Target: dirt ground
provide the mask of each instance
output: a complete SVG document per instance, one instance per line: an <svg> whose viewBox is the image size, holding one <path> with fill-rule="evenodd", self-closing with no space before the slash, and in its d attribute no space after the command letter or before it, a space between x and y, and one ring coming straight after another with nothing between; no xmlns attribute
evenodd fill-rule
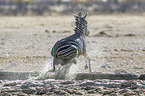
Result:
<svg viewBox="0 0 145 96"><path fill-rule="evenodd" d="M87 17L88 24L88 28L91 34L86 38L87 44L87 51L88 55L91 59L91 64L93 72L114 73L131 73L140 74L145 73L145 20L145 16L141 15L95 15ZM52 59L50 52L52 47L56 41L62 38L70 35L74 33L73 29L74 29L74 16L57 16L39 17L33 16L35 17L22 17L0 17L0 69L6 71L38 71L43 70L46 65L51 65ZM79 71L84 72L84 58L81 56L78 60L78 64L76 65Z"/></svg>

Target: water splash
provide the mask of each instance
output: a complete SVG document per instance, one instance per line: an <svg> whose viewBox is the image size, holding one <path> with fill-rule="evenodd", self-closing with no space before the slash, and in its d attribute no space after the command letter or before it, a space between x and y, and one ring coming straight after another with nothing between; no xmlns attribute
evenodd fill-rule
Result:
<svg viewBox="0 0 145 96"><path fill-rule="evenodd" d="M66 75L65 79L70 80L74 80L77 72L78 72L78 66L74 64L72 64L70 68L68 73Z"/></svg>
<svg viewBox="0 0 145 96"><path fill-rule="evenodd" d="M54 72L52 72L53 66L52 67L53 60L51 59L47 60L44 65L46 66L42 67L40 72L38 73L40 73L39 76L35 77L32 77L30 76L29 80L37 80L52 79L63 79L70 80L74 80L77 73L80 72L88 72L88 68L86 71L84 67L85 65L85 63L84 58L79 58L81 59L77 59L77 63L76 65L72 63L66 64L68 65L60 66L62 65L57 65L56 71Z"/></svg>
<svg viewBox="0 0 145 96"><path fill-rule="evenodd" d="M77 60L77 64L72 64L72 63L65 65L60 68L56 74L56 79L60 79L73 80L75 79L77 73L80 72L89 72L89 70L87 69L85 69L85 63L86 65L84 58L78 58Z"/></svg>
<svg viewBox="0 0 145 96"><path fill-rule="evenodd" d="M31 75L29 79L31 80L31 79L35 80L40 79L38 80L47 79L54 78L54 74L56 73L52 72L53 67L52 69L52 65L53 61L52 63L53 60L52 59L48 59L45 63L44 65L46 66L42 67L40 72L38 73L40 73L39 76L35 77L31 77Z"/></svg>
<svg viewBox="0 0 145 96"><path fill-rule="evenodd" d="M53 60L52 59L48 59L45 63L45 66L41 69L40 73L43 74L47 72L52 70L53 69L52 66L53 61L52 63Z"/></svg>

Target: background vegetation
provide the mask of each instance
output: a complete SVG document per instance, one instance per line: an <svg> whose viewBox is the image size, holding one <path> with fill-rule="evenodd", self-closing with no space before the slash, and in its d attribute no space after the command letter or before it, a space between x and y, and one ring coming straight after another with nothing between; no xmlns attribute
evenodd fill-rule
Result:
<svg viewBox="0 0 145 96"><path fill-rule="evenodd" d="M69 14L71 14L77 11L89 11L90 14L105 13L144 13L145 11L145 0L0 0L0 15L45 15L60 14L64 15Z"/></svg>

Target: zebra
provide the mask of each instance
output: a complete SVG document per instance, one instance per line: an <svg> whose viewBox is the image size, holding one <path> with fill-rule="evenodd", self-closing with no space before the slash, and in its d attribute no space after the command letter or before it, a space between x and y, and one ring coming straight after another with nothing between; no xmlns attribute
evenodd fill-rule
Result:
<svg viewBox="0 0 145 96"><path fill-rule="evenodd" d="M56 65L60 64L61 66L66 65L69 63L73 63L76 64L77 62L76 58L80 56L81 55L83 55L85 58L86 66L85 64L85 69L88 69L89 66L89 72L91 72L90 58L88 57L87 56L86 49L86 45L85 36L88 36L90 32L88 31L87 26L87 21L85 20L87 16L87 12L83 17L80 11L78 14L73 14L73 17L74 15L76 21L75 22L75 30L74 28L75 33L72 35L68 37L62 39L56 42L52 48L51 53L51 54L53 57L53 71L55 71L55 65Z"/></svg>

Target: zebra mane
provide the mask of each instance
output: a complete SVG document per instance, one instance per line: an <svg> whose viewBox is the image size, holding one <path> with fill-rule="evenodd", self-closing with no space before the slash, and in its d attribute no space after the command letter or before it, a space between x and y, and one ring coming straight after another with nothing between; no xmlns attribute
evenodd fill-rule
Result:
<svg viewBox="0 0 145 96"><path fill-rule="evenodd" d="M75 22L75 30L74 28L75 33L79 34L83 34L85 28L84 23L84 22L88 22L84 19L87 17L87 12L83 17L80 11L78 14L79 15L75 15L74 13L73 17L74 16L76 21Z"/></svg>

